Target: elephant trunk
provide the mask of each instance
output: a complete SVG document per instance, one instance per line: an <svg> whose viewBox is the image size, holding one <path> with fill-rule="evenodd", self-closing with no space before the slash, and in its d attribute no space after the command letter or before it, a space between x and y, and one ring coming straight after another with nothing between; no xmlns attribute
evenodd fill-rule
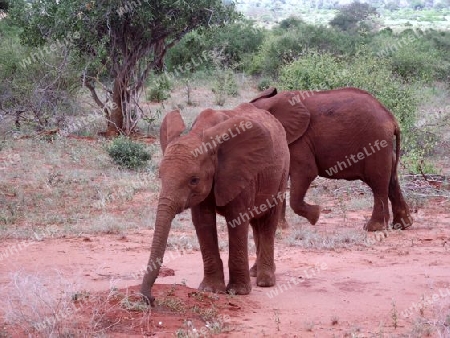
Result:
<svg viewBox="0 0 450 338"><path fill-rule="evenodd" d="M173 220L178 210L174 202L168 198L160 197L156 217L155 226L155 230L152 242L151 253L141 287L141 292L147 302L154 306L154 297L151 296L151 289L155 282L162 264L172 220Z"/></svg>

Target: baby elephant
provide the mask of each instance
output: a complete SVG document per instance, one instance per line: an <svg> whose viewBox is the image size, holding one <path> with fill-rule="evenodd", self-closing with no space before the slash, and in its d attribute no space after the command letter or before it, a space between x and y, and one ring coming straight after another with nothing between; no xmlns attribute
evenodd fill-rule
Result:
<svg viewBox="0 0 450 338"><path fill-rule="evenodd" d="M388 197L391 202L395 229L405 229L412 225L413 220L402 194L398 180L397 171L400 154L400 128L393 114L369 93L360 89L348 87L339 89L320 91L286 91L278 93L276 88L270 88L251 101L257 107L268 111L280 120L285 128L291 156L290 171L291 186L290 193L290 204L295 213L308 219L311 224L316 224L320 214L319 206L306 203L304 197L312 181L318 176L334 179L361 180L369 185L374 195L374 206L371 218L364 228L370 232L388 228L389 214Z"/></svg>
<svg viewBox="0 0 450 338"><path fill-rule="evenodd" d="M258 286L268 287L275 285L274 244L275 232L279 220L286 187L289 168L289 152L284 129L280 122L269 113L259 109L250 104L242 104L232 110L217 111L210 109L202 111L195 121L192 128L186 135L180 136L185 129L185 125L178 110L168 113L164 119L160 131L160 141L164 156L160 164L159 173L162 184L157 211L150 257L140 292L153 306L154 300L151 294L151 289L158 275L163 258L172 221L177 214L190 207L193 222L199 242L204 266L204 277L198 289L215 292L231 291L241 295L250 293L251 289L248 256L248 227L252 225L257 251L257 260L251 274L256 274ZM219 252L216 224L216 212L226 218L229 236L229 283L225 287L223 265Z"/></svg>

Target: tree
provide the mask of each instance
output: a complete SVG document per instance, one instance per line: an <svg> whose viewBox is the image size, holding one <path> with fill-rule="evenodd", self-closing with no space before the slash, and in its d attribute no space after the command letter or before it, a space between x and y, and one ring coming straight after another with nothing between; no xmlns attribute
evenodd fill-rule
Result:
<svg viewBox="0 0 450 338"><path fill-rule="evenodd" d="M187 33L197 28L221 24L233 20L237 17L233 4L226 5L220 0L151 0L67 0L63 1L51 0L44 0L29 2L25 0L16 0L10 11L13 21L23 28L22 41L29 45L40 46L57 41L64 41L72 46L72 50L83 69L81 76L83 85L89 89L95 103L105 112L107 119L107 135L116 135L120 133L130 134L135 128L138 119L142 112L138 104L139 98L146 80L151 71L162 71L165 54L173 46ZM98 87L105 93L105 99L101 99Z"/></svg>
<svg viewBox="0 0 450 338"><path fill-rule="evenodd" d="M0 12L7 12L9 5L9 4L8 0L0 0Z"/></svg>
<svg viewBox="0 0 450 338"><path fill-rule="evenodd" d="M409 7L414 9L415 10L420 10L424 8L425 6L425 1L421 0L407 0Z"/></svg>
<svg viewBox="0 0 450 338"><path fill-rule="evenodd" d="M400 1L398 0L391 0L386 3L385 8L390 11L395 11L399 9L400 7Z"/></svg>
<svg viewBox="0 0 450 338"><path fill-rule="evenodd" d="M329 22L332 27L338 28L344 31L354 31L358 28L360 23L367 19L372 15L377 15L376 9L369 4L365 3L360 3L358 0L348 5L341 7L335 17Z"/></svg>

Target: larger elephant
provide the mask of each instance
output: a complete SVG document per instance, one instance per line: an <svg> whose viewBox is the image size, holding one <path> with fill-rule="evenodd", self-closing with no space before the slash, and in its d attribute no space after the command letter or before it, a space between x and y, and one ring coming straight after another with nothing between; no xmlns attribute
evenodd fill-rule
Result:
<svg viewBox="0 0 450 338"><path fill-rule="evenodd" d="M251 290L248 257L248 230L250 222L253 229L257 252L257 277L256 281L258 286L273 286L275 282L274 247L275 232L281 212L289 171L289 153L284 129L280 122L269 113L256 108L249 103L239 105L236 109L218 111L209 109L201 112L195 121L191 130L185 135L180 136L185 129L185 125L178 110L171 112L164 118L160 132L160 141L164 156L160 164L159 174L162 184L158 205L150 257L142 283L141 292L148 301L154 302L151 292L162 262L172 221L175 215L191 207L192 218L200 246L204 268L204 277L198 289L206 291L221 292L233 290L237 294L248 294ZM216 224L216 213L225 216L229 235L229 284L225 286L223 266L219 251Z"/></svg>
<svg viewBox="0 0 450 338"><path fill-rule="evenodd" d="M399 185L397 170L400 153L400 128L393 114L369 93L360 89L348 87L334 90L314 91L285 91L278 93L276 88L269 88L250 102L257 107L268 111L280 120L285 128L291 156L290 173L291 184L290 197L290 204L295 213L308 219L311 224L315 224L319 219L320 207L306 203L304 197L312 181L318 176L334 179L361 180L369 185L374 195L374 205L371 218L363 227L370 232L388 228L389 215L388 198L392 204L394 228L404 229L412 225L413 221Z"/></svg>

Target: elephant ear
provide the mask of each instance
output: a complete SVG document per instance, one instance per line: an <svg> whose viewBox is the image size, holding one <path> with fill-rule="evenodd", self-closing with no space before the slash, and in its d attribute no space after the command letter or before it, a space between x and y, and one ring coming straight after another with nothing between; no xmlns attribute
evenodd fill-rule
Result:
<svg viewBox="0 0 450 338"><path fill-rule="evenodd" d="M269 98L275 96L277 93L277 89L274 87L269 87L269 88L260 93L259 96L256 97L248 103L253 103L258 100L264 98Z"/></svg>
<svg viewBox="0 0 450 338"><path fill-rule="evenodd" d="M201 133L205 129L212 127L230 118L226 113L228 111L219 111L211 109L205 109L197 116L192 125L192 131L197 132L201 131Z"/></svg>
<svg viewBox="0 0 450 338"><path fill-rule="evenodd" d="M286 139L288 144L290 144L302 136L309 127L310 119L310 113L309 111L302 102L300 98L300 92L282 92L273 96L253 99L251 103L258 108L268 111L280 121L286 132Z"/></svg>
<svg viewBox="0 0 450 338"><path fill-rule="evenodd" d="M204 144L211 143L219 137L222 143L215 142L218 162L215 178L214 192L217 206L223 206L227 204L241 193L257 176L263 169L275 161L272 140L270 132L262 123L245 117L234 117L204 131L203 140Z"/></svg>
<svg viewBox="0 0 450 338"><path fill-rule="evenodd" d="M168 113L164 118L160 128L160 142L163 153L164 153L166 148L169 143L180 136L182 132L186 129L186 127L182 118L179 110L175 110Z"/></svg>

